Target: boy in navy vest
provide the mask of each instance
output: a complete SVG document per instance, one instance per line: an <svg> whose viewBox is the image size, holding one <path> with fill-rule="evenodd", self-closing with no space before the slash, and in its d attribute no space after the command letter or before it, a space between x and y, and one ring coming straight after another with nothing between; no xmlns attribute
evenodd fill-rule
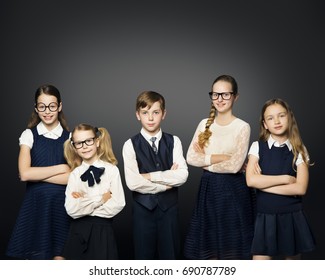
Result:
<svg viewBox="0 0 325 280"><path fill-rule="evenodd" d="M161 131L161 121L166 117L165 102L164 97L159 93L151 91L144 91L138 97L136 103L136 117L141 123L142 127L140 132L125 142L123 148L123 155L126 184L133 194L133 231L135 255L135 259L145 260L150 259L180 259L180 237L178 211L178 187L184 184L188 177L188 168L183 153L182 145L180 139L176 136Z"/></svg>

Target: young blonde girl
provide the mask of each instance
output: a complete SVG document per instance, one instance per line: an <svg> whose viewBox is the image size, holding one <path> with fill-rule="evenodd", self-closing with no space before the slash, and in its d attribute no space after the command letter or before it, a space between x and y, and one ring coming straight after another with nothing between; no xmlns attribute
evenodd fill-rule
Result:
<svg viewBox="0 0 325 280"><path fill-rule="evenodd" d="M257 196L257 215L252 249L253 259L270 259L274 257L283 257L287 259L299 259L301 253L312 251L315 246L314 238L303 209L302 198L308 187L309 173L308 169L310 165L308 152L302 141L294 115L288 104L283 100L276 98L266 102L262 109L260 119L260 131L259 140L252 143L249 153L249 159L246 171L247 186L256 188Z"/></svg>
<svg viewBox="0 0 325 280"><path fill-rule="evenodd" d="M193 137L187 153L187 163L203 169L197 200L190 223L184 246L184 256L189 259L251 259L250 247L253 236L254 217L255 213L253 191L247 188L243 168L249 146L250 130L249 124L233 115L233 107L239 96L237 82L231 75L221 75L213 81L211 93L209 92L211 105L210 116L200 122Z"/></svg>
<svg viewBox="0 0 325 280"><path fill-rule="evenodd" d="M79 124L72 132L71 139L67 140L64 145L64 153L68 163L72 170L68 182L66 192L65 207L67 212L73 219L63 255L67 259L118 259L118 253L112 225L113 217L119 213L125 206L125 199L119 171L116 165L117 161L113 153L111 139L108 131L104 128L97 128L87 124Z"/></svg>

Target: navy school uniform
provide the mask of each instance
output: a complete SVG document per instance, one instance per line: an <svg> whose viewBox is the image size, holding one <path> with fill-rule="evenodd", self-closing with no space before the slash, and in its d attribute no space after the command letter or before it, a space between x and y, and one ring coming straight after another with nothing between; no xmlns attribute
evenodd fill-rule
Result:
<svg viewBox="0 0 325 280"><path fill-rule="evenodd" d="M155 194L144 194L137 192L133 192L133 222L135 254L135 259L177 259L180 255L180 243L178 213L178 188L173 188L166 191ZM169 170L173 164L173 156L174 140L172 135L163 132L159 145L158 154L155 154L151 146L140 133L131 138L135 153L140 173L148 173L156 171L160 171Z"/></svg>
<svg viewBox="0 0 325 280"><path fill-rule="evenodd" d="M315 243L314 238L303 208L301 196L291 196L272 194L257 190L257 214L254 237L252 245L252 253L255 255L282 256L293 256L302 253L312 251L315 247ZM259 164L264 175L286 175L296 176L296 171L292 168L293 153L289 150L287 144L280 147L273 146L270 150L267 142L259 141Z"/></svg>
<svg viewBox="0 0 325 280"><path fill-rule="evenodd" d="M64 206L65 198L65 186L41 181L39 182L27 182L25 196L10 240L8 246L6 254L12 257L22 259L35 259L40 260L51 259L55 256L61 255L68 232L71 219L67 214ZM65 141L69 136L69 131L63 130L62 136L57 139L51 139L38 134L36 126L32 130L34 141L31 151L31 166L36 167L53 166L51 165L65 164L63 149L63 145Z"/></svg>

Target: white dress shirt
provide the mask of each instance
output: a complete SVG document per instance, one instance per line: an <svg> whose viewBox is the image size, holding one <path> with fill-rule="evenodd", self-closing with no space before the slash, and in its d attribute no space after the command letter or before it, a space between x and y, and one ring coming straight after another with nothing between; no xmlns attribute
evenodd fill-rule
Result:
<svg viewBox="0 0 325 280"><path fill-rule="evenodd" d="M140 193L147 194L153 194L161 192L166 191L166 186L176 187L180 186L185 183L188 177L188 169L183 153L182 145L180 140L177 136L173 136L174 140L173 159L174 163L178 164L178 168L175 170L170 170L150 172L151 180L147 180L140 174L136 158L136 154L131 139L129 139L124 143L122 151L124 163L125 178L128 188L132 191L136 191ZM152 136L148 134L142 128L140 132L150 145L153 143L149 140ZM154 142L159 150L159 142L162 136L162 132L161 130L154 136L158 139Z"/></svg>
<svg viewBox="0 0 325 280"><path fill-rule="evenodd" d="M125 204L125 198L119 170L115 165L101 160L97 160L92 165L96 167L105 167L105 172L100 178L101 180L98 185L95 181L95 186L89 187L87 181L83 182L80 177L89 167L89 164L84 162L71 172L66 189L65 207L68 214L75 219L86 215L103 217L104 218L112 218L124 208ZM109 191L111 192L111 198L106 203L102 204L102 195ZM78 192L83 194L83 197L79 198L72 198L72 192Z"/></svg>

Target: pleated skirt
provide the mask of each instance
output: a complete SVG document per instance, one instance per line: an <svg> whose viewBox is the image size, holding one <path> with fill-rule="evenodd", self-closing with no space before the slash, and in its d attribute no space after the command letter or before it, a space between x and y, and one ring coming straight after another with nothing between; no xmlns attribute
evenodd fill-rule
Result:
<svg viewBox="0 0 325 280"><path fill-rule="evenodd" d="M110 260L118 259L118 253L113 227L113 219L94 216L84 216L86 217L79 218L72 221L67 241L64 249L63 256L69 260L101 260L112 259Z"/></svg>
<svg viewBox="0 0 325 280"><path fill-rule="evenodd" d="M204 171L202 176L196 204L191 218L187 235L185 239L184 250L184 256L188 259L215 259L228 260L232 259L236 260L251 259L251 245L253 237L255 214L255 194L253 190L247 187L245 178L242 173L234 174L220 174Z"/></svg>
<svg viewBox="0 0 325 280"><path fill-rule="evenodd" d="M303 210L300 210L289 213L280 213L272 214L258 213L256 219L255 232L252 247L252 253L255 255L280 256L293 256L314 250L315 246L315 240L310 225L309 225L305 214Z"/></svg>

